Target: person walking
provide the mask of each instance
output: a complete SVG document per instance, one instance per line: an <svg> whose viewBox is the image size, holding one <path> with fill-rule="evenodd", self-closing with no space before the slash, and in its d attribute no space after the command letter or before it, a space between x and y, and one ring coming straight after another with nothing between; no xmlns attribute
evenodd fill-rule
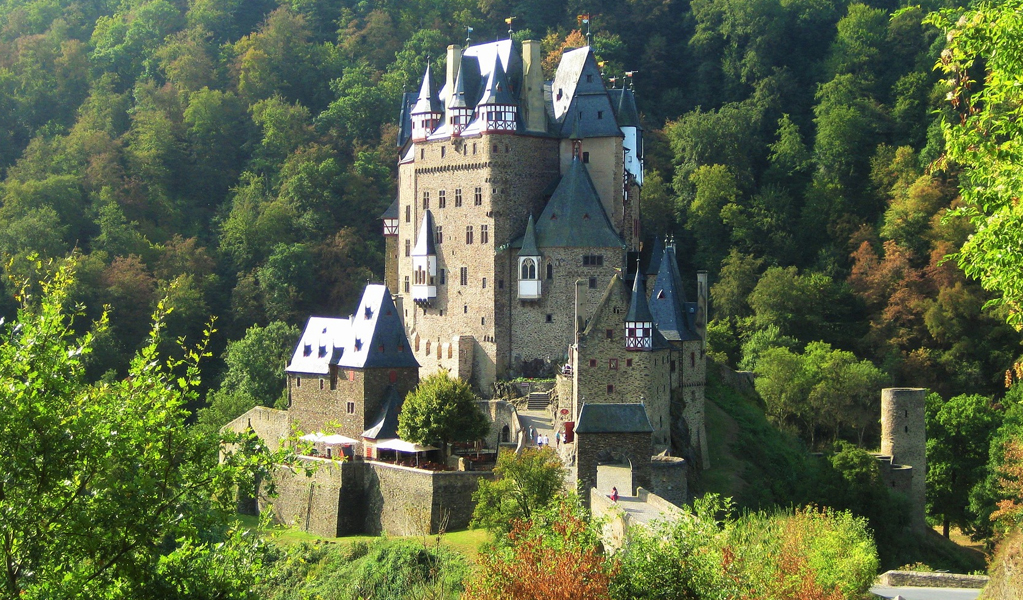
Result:
<svg viewBox="0 0 1023 600"><path fill-rule="evenodd" d="M618 501L619 497L619 493L616 486L613 486L612 489L610 497L611 501L616 503Z"/></svg>

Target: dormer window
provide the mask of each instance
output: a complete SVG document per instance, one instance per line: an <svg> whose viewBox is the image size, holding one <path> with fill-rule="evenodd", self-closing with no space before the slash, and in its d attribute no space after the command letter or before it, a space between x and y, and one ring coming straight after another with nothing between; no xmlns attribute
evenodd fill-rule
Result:
<svg viewBox="0 0 1023 600"><path fill-rule="evenodd" d="M373 312L371 307L367 306L364 311L365 319L368 320L372 318Z"/></svg>
<svg viewBox="0 0 1023 600"><path fill-rule="evenodd" d="M357 351L361 349L362 343L361 339L357 338L356 338L354 342L354 347Z"/></svg>
<svg viewBox="0 0 1023 600"><path fill-rule="evenodd" d="M305 344L303 348L303 356L306 357L310 356L312 352L312 348L311 344Z"/></svg>
<svg viewBox="0 0 1023 600"><path fill-rule="evenodd" d="M318 349L318 357L321 358L326 356L326 346L324 345L320 345Z"/></svg>

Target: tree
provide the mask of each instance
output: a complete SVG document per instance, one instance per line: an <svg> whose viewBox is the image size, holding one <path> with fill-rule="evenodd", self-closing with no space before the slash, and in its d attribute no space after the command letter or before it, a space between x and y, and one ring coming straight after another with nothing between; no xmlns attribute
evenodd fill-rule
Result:
<svg viewBox="0 0 1023 600"><path fill-rule="evenodd" d="M1023 63L1017 50L1023 43L1023 0L1008 0L997 2L983 2L968 9L948 10L930 15L927 21L946 31L948 43L937 66L949 79L952 110L943 126L947 152L940 162L950 169L958 171L960 190L964 204L956 212L972 221L976 231L955 256L967 275L979 278L985 288L997 292L1001 297L993 301L1009 307L1007 320L1018 329L1023 326L1023 255L1017 250L1023 243L1023 211L1018 200L1023 194L1023 122L1019 121L1017 108L1023 100L1023 90L1016 84L1023 76Z"/></svg>
<svg viewBox="0 0 1023 600"><path fill-rule="evenodd" d="M609 598L609 584L614 573L612 564L605 558L600 541L600 532L587 519L578 503L567 499L562 499L547 509L535 513L531 519L516 519L506 539L483 550L478 559L479 567L467 584L465 597L471 600L499 600L507 598L519 598L527 600L559 600L573 598Z"/></svg>
<svg viewBox="0 0 1023 600"><path fill-rule="evenodd" d="M939 395L931 394L927 404L927 512L941 522L944 536L948 537L950 525L956 525L965 532L972 532L978 524L984 529L987 523L979 523L977 517L970 509L970 491L984 480L992 437L999 425L1000 416L992 407L989 399L979 395L959 395L943 403Z"/></svg>
<svg viewBox="0 0 1023 600"><path fill-rule="evenodd" d="M0 347L0 385L4 390L4 409L0 415L0 469L6 474L0 488L0 558L5 567L0 578L0 598L101 598L201 597L246 598L262 567L263 544L233 526L235 486L250 490L258 466L268 476L267 463L253 462L244 455L227 450L218 462L219 444L186 425L187 405L199 384L197 362L206 354L203 342L180 360L163 359L156 351L160 322L158 313L153 337L133 360L127 378L108 383L85 382L83 358L91 351L93 335L74 336L75 314L66 312L73 283L73 264L61 263L43 280L38 300L23 294L17 322L3 326Z"/></svg>
<svg viewBox="0 0 1023 600"><path fill-rule="evenodd" d="M401 439L420 444L441 444L446 454L449 442L460 441L475 441L485 436L489 430L489 421L479 408L477 400L468 383L458 378L453 379L444 371L426 377L406 398L399 419L398 433Z"/></svg>
<svg viewBox="0 0 1023 600"><path fill-rule="evenodd" d="M516 519L530 519L534 512L547 507L558 498L563 497L564 467L554 450L547 448L525 448L519 454L509 450L500 452L494 472L496 480L480 479L478 488L472 497L475 504L472 523L473 527L483 527L498 535L507 535Z"/></svg>

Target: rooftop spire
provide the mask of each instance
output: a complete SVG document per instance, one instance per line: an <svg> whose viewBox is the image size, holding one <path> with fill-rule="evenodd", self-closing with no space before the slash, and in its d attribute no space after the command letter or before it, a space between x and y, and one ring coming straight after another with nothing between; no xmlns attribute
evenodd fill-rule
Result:
<svg viewBox="0 0 1023 600"><path fill-rule="evenodd" d="M436 94L433 87L430 67L428 63L422 82L417 102L410 114L421 114L434 112L438 112L436 105L437 101Z"/></svg>
<svg viewBox="0 0 1023 600"><path fill-rule="evenodd" d="M652 322L653 318L651 314L642 282L639 260L637 258L636 276L634 279L632 293L629 310L626 316L626 322Z"/></svg>
<svg viewBox="0 0 1023 600"><path fill-rule="evenodd" d="M535 228L533 216L530 213L527 225L521 248L519 252L519 256L539 256L540 254L536 242Z"/></svg>

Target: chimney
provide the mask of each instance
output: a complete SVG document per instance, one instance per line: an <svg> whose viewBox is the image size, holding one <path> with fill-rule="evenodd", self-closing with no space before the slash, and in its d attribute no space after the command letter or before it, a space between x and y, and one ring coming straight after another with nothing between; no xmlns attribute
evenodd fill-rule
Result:
<svg viewBox="0 0 1023 600"><path fill-rule="evenodd" d="M522 98L520 102L520 110L524 110L524 121L526 130L530 132L546 133L546 119L543 92L544 77L542 72L541 49L541 42L534 40L527 40L522 43L523 49L523 65L524 69Z"/></svg>
<svg viewBox="0 0 1023 600"><path fill-rule="evenodd" d="M698 283L697 298L696 333L702 338L702 348L706 351L707 343L706 336L707 332L708 312L708 274L706 270L699 270L697 273L697 285Z"/></svg>
<svg viewBox="0 0 1023 600"><path fill-rule="evenodd" d="M445 89L448 95L443 100L446 105L455 86L457 76L460 65L461 55L461 47L457 45L450 45L447 47L446 62L446 70Z"/></svg>

